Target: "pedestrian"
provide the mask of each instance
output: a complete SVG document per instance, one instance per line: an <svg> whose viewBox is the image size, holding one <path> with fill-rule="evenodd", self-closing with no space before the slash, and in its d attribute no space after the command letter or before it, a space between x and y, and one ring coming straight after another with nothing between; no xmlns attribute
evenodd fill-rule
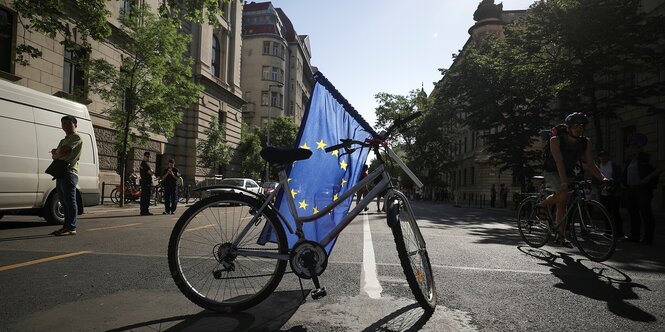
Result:
<svg viewBox="0 0 665 332"><path fill-rule="evenodd" d="M387 191L388 190L384 190L377 195L376 200L377 212L385 212L385 202L382 209L381 207L381 202L385 196ZM378 185L381 181L384 178L379 176L374 181L374 185Z"/></svg>
<svg viewBox="0 0 665 332"><path fill-rule="evenodd" d="M61 140L56 148L51 150L52 160L65 160L68 164L68 169L64 176L56 178L56 189L64 209L64 222L63 227L50 234L58 236L76 235L76 226L78 210L76 195L76 187L78 183L79 161L83 145L83 141L80 135L76 132L77 124L77 119L73 116L65 116L61 118L61 127L66 134L65 138Z"/></svg>
<svg viewBox="0 0 665 332"><path fill-rule="evenodd" d="M490 205L493 209L495 206L497 193L496 189L495 184L492 184L491 189L491 200Z"/></svg>
<svg viewBox="0 0 665 332"><path fill-rule="evenodd" d="M152 182L152 177L154 174L154 170L150 167L148 163L151 158L150 152L144 152L143 160L140 165L140 183L141 187L140 208L140 215L144 216L147 215L153 215L149 210Z"/></svg>
<svg viewBox="0 0 665 332"><path fill-rule="evenodd" d="M618 239L623 239L624 235L623 227L623 223L620 212L620 196L619 183L622 173L620 165L610 159L608 151L603 150L598 153L599 161L600 161L599 166L601 172L608 180L612 181L612 185L601 186L599 195L600 201L610 214L614 222L615 234Z"/></svg>
<svg viewBox="0 0 665 332"><path fill-rule="evenodd" d="M503 207L503 208L507 208L508 204L507 205L508 190L504 183L500 184L500 197Z"/></svg>
<svg viewBox="0 0 665 332"><path fill-rule="evenodd" d="M177 196L177 184L180 178L181 178L179 170L175 166L174 159L168 159L168 165L166 169L161 176L162 184L164 191L164 200L165 210L162 214L174 214L177 206L178 197Z"/></svg>
<svg viewBox="0 0 665 332"><path fill-rule="evenodd" d="M647 139L645 135L640 133L633 133L627 138L626 153L628 158L624 164L623 179L623 200L630 217L630 234L626 240L636 242L640 241L641 229L642 223L644 223L644 237L641 239L643 243L649 245L653 244L655 220L651 207L651 201L653 197L653 191L657 186L659 174L665 170L665 164L659 163L659 167L653 167L654 163L651 154L641 151L647 143Z"/></svg>
<svg viewBox="0 0 665 332"><path fill-rule="evenodd" d="M368 193L368 189L367 186L364 186L357 192L356 197L356 206L360 202L363 197ZM363 165L362 171L358 181L362 181L368 174L368 167L365 163L365 165ZM369 207L365 207L364 210L367 211Z"/></svg>
<svg viewBox="0 0 665 332"><path fill-rule="evenodd" d="M528 179L526 185L526 192L532 194L532 193L536 193L536 190L532 180L530 179Z"/></svg>

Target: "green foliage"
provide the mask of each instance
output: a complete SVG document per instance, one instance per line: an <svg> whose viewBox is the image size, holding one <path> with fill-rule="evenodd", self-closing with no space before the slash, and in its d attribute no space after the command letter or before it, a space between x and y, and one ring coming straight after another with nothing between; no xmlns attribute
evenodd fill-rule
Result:
<svg viewBox="0 0 665 332"><path fill-rule="evenodd" d="M121 0L15 0L11 3L13 8L19 15L19 22L25 31L42 33L49 37L54 39L59 36L63 41L59 42L69 50L82 49L89 54L91 47L90 40L103 41L111 35L111 27L108 23L111 14L106 8L107 2L117 2ZM160 13L178 23L182 21L201 22L207 21L212 24L219 24L217 17L222 14L219 0L160 0ZM29 58L41 57L41 51L35 47L18 40L16 50L16 60L19 65L29 65ZM138 0L132 8L138 8ZM233 0L224 0L225 3L229 3ZM76 27L76 36L74 32L73 27Z"/></svg>
<svg viewBox="0 0 665 332"><path fill-rule="evenodd" d="M241 162L242 176L254 179L260 179L265 167L265 163L260 156L261 146L261 139L256 130L251 131L246 123L242 123L241 139L238 150L241 156Z"/></svg>
<svg viewBox="0 0 665 332"><path fill-rule="evenodd" d="M225 165L229 163L231 159L231 153L230 149L226 143L224 125L218 121L217 117L213 116L209 122L209 126L204 132L207 138L198 142L197 147L198 156L197 161L199 166L206 168L212 169L216 171L221 165Z"/></svg>
<svg viewBox="0 0 665 332"><path fill-rule="evenodd" d="M112 106L105 110L114 127L121 135L117 136L117 148L120 153L126 153L134 143L130 134L131 127L138 132L137 138L144 143L151 132L169 137L173 135L175 127L182 119L182 110L195 103L202 89L200 85L194 83L191 78L192 59L184 56L188 48L190 37L178 32L176 24L171 20L163 20L150 13L147 7L134 9L136 14L123 16L120 34L116 39L116 45L128 53L122 60L119 70L104 59L92 59L88 64L88 80L91 90L99 95Z"/></svg>

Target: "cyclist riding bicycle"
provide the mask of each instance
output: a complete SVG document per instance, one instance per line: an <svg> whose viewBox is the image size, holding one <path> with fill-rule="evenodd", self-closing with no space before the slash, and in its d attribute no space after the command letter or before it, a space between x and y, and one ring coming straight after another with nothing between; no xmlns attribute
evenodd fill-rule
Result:
<svg viewBox="0 0 665 332"><path fill-rule="evenodd" d="M559 132L552 132L553 136L549 140L549 154L544 163L544 177L546 182L554 192L554 193L538 204L542 209L554 204L556 208L557 242L568 248L573 248L572 244L565 236L566 222L562 220L565 213L566 204L570 195L568 187L571 177L575 176L576 167L581 163L583 168L591 172L593 176L606 183L608 181L593 160L591 143L587 137L583 136L584 130L589 121L585 113L575 112L568 115L565 119L566 129Z"/></svg>

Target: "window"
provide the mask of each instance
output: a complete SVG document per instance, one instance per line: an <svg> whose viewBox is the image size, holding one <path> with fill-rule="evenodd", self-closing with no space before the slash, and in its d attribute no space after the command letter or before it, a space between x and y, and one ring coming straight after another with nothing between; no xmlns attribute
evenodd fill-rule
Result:
<svg viewBox="0 0 665 332"><path fill-rule="evenodd" d="M5 9L0 7L0 70L6 72L11 72L12 54L12 44L14 32L14 17L12 13Z"/></svg>
<svg viewBox="0 0 665 332"><path fill-rule="evenodd" d="M213 35L212 38L212 61L211 66L212 74L217 77L221 76L220 75L220 60L221 50L219 41L218 37Z"/></svg>
<svg viewBox="0 0 665 332"><path fill-rule="evenodd" d="M276 67L273 67L272 70L272 77L271 79L275 81L279 81L279 71L280 69Z"/></svg>
<svg viewBox="0 0 665 332"><path fill-rule="evenodd" d="M84 73L79 61L85 58L85 52L81 50L69 51L65 50L64 58L63 79L63 90L64 92L73 96L82 98L86 97Z"/></svg>
<svg viewBox="0 0 665 332"><path fill-rule="evenodd" d="M262 79L265 80L270 80L271 76L271 67L269 66L263 66L262 69Z"/></svg>
<svg viewBox="0 0 665 332"><path fill-rule="evenodd" d="M279 50L279 46L281 45L277 44L279 43L273 42L272 55L278 56Z"/></svg>
<svg viewBox="0 0 665 332"><path fill-rule="evenodd" d="M263 44L263 54L265 55L269 55L270 53L270 47L271 43L268 41L264 41Z"/></svg>
<svg viewBox="0 0 665 332"><path fill-rule="evenodd" d="M273 106L278 106L278 93L276 92L271 92L270 105Z"/></svg>
<svg viewBox="0 0 665 332"><path fill-rule="evenodd" d="M470 170L470 184L473 185L475 184L475 167L471 167Z"/></svg>
<svg viewBox="0 0 665 332"><path fill-rule="evenodd" d="M270 100L269 93L266 91L262 91L261 98L261 105L264 106L268 106L270 102Z"/></svg>

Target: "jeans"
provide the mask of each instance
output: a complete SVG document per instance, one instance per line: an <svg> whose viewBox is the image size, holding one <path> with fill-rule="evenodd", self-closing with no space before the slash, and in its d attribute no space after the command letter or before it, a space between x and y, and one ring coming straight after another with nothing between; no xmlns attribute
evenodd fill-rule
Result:
<svg viewBox="0 0 665 332"><path fill-rule="evenodd" d="M639 240L641 233L641 224L644 223L644 241L649 243L653 241L655 226L655 219L651 207L651 202L653 195L652 189L628 189L624 191L624 204L625 204L630 216L631 233L631 238L635 240Z"/></svg>
<svg viewBox="0 0 665 332"><path fill-rule="evenodd" d="M56 179L56 189L64 209L64 214L65 218L63 227L69 230L75 230L76 228L77 214L78 212L76 196L76 187L78 183L78 175L73 173L67 173L66 175L60 178Z"/></svg>

